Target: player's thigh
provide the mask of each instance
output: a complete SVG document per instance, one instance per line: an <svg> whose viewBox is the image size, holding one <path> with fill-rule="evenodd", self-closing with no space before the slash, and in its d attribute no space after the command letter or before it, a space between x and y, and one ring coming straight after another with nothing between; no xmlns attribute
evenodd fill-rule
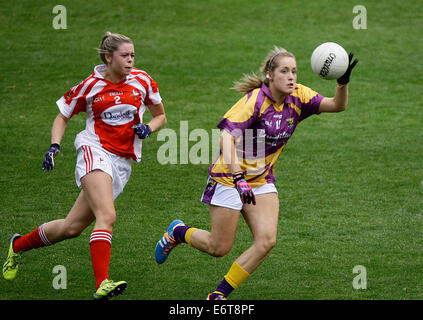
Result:
<svg viewBox="0 0 423 320"><path fill-rule="evenodd" d="M254 241L262 241L271 246L271 245L275 243L276 239L278 223L279 209L279 201L277 193L273 192L272 193L268 193L256 195L256 205L248 204L244 204L242 212L243 216L253 235Z"/></svg>
<svg viewBox="0 0 423 320"><path fill-rule="evenodd" d="M92 212L84 195L84 191L81 191L71 210L69 212L65 219L60 219L54 220L49 222L44 225L44 229L46 236L50 242L55 243L69 238L73 238L79 236L83 230L91 224L95 218Z"/></svg>
<svg viewBox="0 0 423 320"><path fill-rule="evenodd" d="M224 207L219 206L209 205L210 216L211 222L211 241L215 243L223 243L231 247L235 239L237 227L239 221L240 211Z"/></svg>
<svg viewBox="0 0 423 320"><path fill-rule="evenodd" d="M64 221L63 227L66 233L71 237L77 236L96 219L92 211L86 198L83 190L82 189L71 210L69 212Z"/></svg>
<svg viewBox="0 0 423 320"><path fill-rule="evenodd" d="M81 183L84 194L87 201L94 215L98 218L99 215L115 215L113 194L112 177L108 174L100 170L94 170L89 173L81 178Z"/></svg>

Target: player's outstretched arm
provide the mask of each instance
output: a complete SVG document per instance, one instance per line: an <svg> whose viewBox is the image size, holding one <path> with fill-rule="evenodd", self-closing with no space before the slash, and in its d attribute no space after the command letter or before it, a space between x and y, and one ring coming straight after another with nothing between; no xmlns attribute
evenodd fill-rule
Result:
<svg viewBox="0 0 423 320"><path fill-rule="evenodd" d="M358 62L358 58L352 61L354 54L350 52L349 57L349 65L345 73L341 77L337 79L337 88L334 97L330 98L324 97L320 103L319 112L338 112L345 111L347 107L348 101L348 84L350 80L351 72L352 70Z"/></svg>
<svg viewBox="0 0 423 320"><path fill-rule="evenodd" d="M51 133L51 144L49 149L45 155L42 167L42 171L51 171L54 167L54 159L60 151L60 144L66 128L69 119L65 117L60 113L59 113L53 122Z"/></svg>

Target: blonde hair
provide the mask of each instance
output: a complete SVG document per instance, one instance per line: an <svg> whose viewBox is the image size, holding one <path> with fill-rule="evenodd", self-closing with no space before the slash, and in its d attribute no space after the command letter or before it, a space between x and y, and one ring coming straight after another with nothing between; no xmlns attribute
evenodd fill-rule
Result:
<svg viewBox="0 0 423 320"><path fill-rule="evenodd" d="M105 57L106 53L113 55L113 52L116 51L121 43L133 43L133 41L128 37L121 34L116 33L112 33L108 31L107 31L102 38L101 43L98 49L97 50L99 54L102 61L107 65L107 61Z"/></svg>
<svg viewBox="0 0 423 320"><path fill-rule="evenodd" d="M268 54L265 60L264 60L260 69L261 75L257 75L256 73L249 74L244 74L242 78L237 82L236 81L231 89L238 91L245 94L257 88L261 87L263 83L268 85L269 81L266 77L266 72L272 73L276 69L278 65L277 60L283 57L291 57L295 59L294 55L283 48L275 46Z"/></svg>

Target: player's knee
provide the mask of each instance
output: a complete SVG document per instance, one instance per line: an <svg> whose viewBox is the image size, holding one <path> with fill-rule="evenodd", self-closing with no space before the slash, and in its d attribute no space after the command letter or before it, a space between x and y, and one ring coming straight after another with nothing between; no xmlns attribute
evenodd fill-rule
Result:
<svg viewBox="0 0 423 320"><path fill-rule="evenodd" d="M276 237L274 238L269 240L267 244L266 245L269 252L271 250L275 247L276 243Z"/></svg>
<svg viewBox="0 0 423 320"><path fill-rule="evenodd" d="M76 229L71 229L67 231L67 238L75 238L79 236L82 232L82 230Z"/></svg>
<svg viewBox="0 0 423 320"><path fill-rule="evenodd" d="M266 236L266 237L259 240L255 243L256 246L261 255L265 256L269 252L273 249L272 248L276 245L276 236Z"/></svg>
<svg viewBox="0 0 423 320"><path fill-rule="evenodd" d="M113 210L106 215L104 217L103 221L107 226L112 227L113 227L116 221L116 214Z"/></svg>
<svg viewBox="0 0 423 320"><path fill-rule="evenodd" d="M216 244L212 244L209 249L209 254L215 257L222 257L228 254L230 251L232 247L232 244L226 243L218 243Z"/></svg>
<svg viewBox="0 0 423 320"><path fill-rule="evenodd" d="M78 237L82 232L83 230L82 228L75 224L69 224L71 225L66 225L64 229L64 233L65 237L69 239Z"/></svg>
<svg viewBox="0 0 423 320"><path fill-rule="evenodd" d="M116 213L114 209L112 208L108 209L105 209L101 211L100 211L96 214L96 218L97 222L98 222L106 228L112 228L114 225L116 221Z"/></svg>

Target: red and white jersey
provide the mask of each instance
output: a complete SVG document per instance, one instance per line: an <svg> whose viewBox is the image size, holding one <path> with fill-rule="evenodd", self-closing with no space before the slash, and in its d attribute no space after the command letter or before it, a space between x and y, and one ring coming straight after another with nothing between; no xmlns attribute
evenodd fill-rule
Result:
<svg viewBox="0 0 423 320"><path fill-rule="evenodd" d="M124 81L115 84L107 80L102 76L107 69L107 65L99 65L94 68L94 73L76 86L67 91L57 102L60 111L66 118L70 118L76 114L83 112L87 113L86 128L78 134L75 140L75 146L77 150L83 145L94 145L99 146L119 156L132 159L138 162L141 160L141 154L142 140L137 137L131 127L137 123L142 122L142 117L147 105L155 105L162 102L157 84L147 73L139 69L134 68Z"/></svg>

